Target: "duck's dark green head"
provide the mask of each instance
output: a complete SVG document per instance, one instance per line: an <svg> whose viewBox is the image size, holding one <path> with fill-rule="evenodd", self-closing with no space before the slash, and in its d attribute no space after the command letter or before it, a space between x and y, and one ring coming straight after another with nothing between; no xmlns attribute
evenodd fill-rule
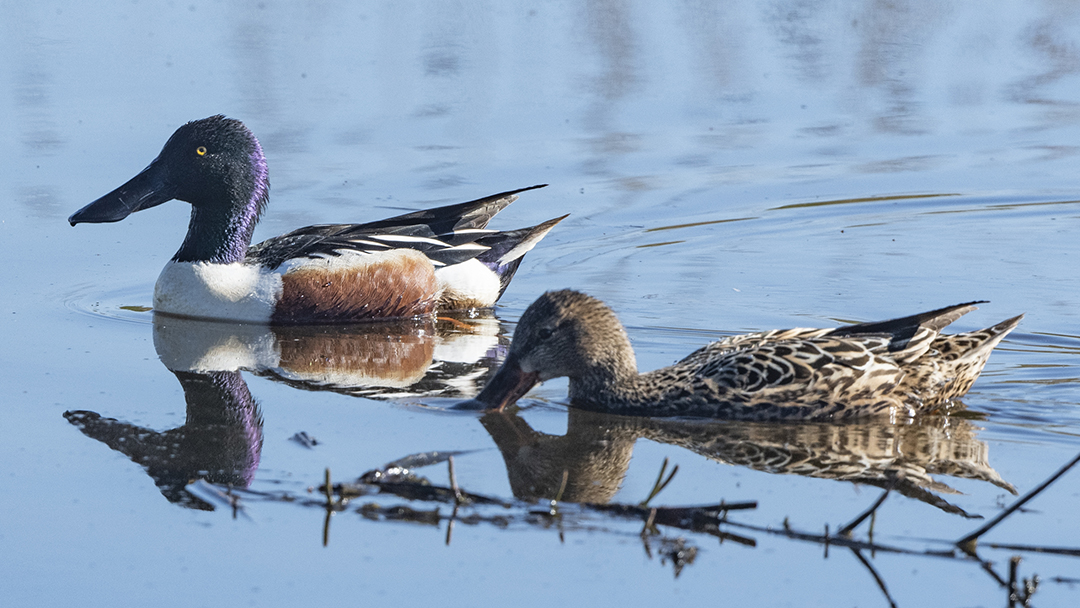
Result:
<svg viewBox="0 0 1080 608"><path fill-rule="evenodd" d="M228 263L243 259L255 226L267 202L269 187L267 166L260 144L252 133L239 121L219 115L183 124L170 138L156 159L140 173L123 185L76 212L69 219L70 224L117 222L137 211L154 207L174 198L192 204L191 224L183 245L173 259L179 261L211 261Z"/></svg>

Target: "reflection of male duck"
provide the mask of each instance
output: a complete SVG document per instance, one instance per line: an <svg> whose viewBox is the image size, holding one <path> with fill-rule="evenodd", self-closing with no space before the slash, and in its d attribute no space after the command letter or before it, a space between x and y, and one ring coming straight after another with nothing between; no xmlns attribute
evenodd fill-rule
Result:
<svg viewBox="0 0 1080 608"><path fill-rule="evenodd" d="M510 412L490 412L480 419L503 455L514 496L527 500L556 497L566 470L567 480L564 501L603 503L609 501L618 489L627 470L635 441L641 438L682 447L713 460L775 474L791 474L886 487L946 511L966 514L935 493L957 493L951 487L932 478L935 474L988 482L1015 494L1015 489L988 464L987 445L976 438L976 428L965 420L926 418L910 425L871 420L840 424L812 423L771 423L667 420L612 415L570 409L566 435L556 436L534 431L525 420Z"/></svg>
<svg viewBox="0 0 1080 608"><path fill-rule="evenodd" d="M244 370L308 390L329 390L374 398L389 398L411 395L454 397L474 394L498 364L505 349L505 339L499 335L499 321L489 312L482 311L471 317L449 321L421 319L339 326L303 326L277 327L262 325L224 324L156 315L154 322L154 341L159 356L168 369L198 372L228 370Z"/></svg>
<svg viewBox="0 0 1080 608"><path fill-rule="evenodd" d="M490 315L453 322L452 328L436 331L433 320L334 327L271 327L263 325L223 324L156 315L153 334L159 357L181 382L187 404L187 417L183 426L160 432L85 411L65 412L65 417L84 432L143 466L169 501L205 510L212 507L183 491L186 484L200 478L225 486L248 487L259 464L262 442L262 418L240 370L261 374L309 390L332 390L385 399L406 394L442 395L452 397L473 394L499 362L501 349L497 319Z"/></svg>
<svg viewBox="0 0 1080 608"><path fill-rule="evenodd" d="M242 488L250 485L259 462L262 444L262 419L258 408L239 372L194 373L174 371L183 388L187 405L187 416L184 425L162 432L119 421L88 411L65 411L65 417L85 434L104 443L144 467L168 500L193 508L212 509L209 505L185 492L184 488L199 477L217 484Z"/></svg>

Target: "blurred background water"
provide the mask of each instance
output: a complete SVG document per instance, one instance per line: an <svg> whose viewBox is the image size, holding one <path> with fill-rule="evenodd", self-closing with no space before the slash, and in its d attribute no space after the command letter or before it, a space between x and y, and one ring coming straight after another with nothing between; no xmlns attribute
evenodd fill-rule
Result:
<svg viewBox="0 0 1080 608"><path fill-rule="evenodd" d="M322 546L323 512L285 503L257 502L245 516L176 506L133 457L80 431L63 413L80 409L162 435L192 419L183 378L150 312L154 278L184 237L188 206L173 202L112 225L68 227L66 216L145 167L180 123L218 113L241 119L259 136L271 167L271 205L256 233L257 241L307 224L374 220L400 212L545 182L498 217L493 227L516 228L571 213L526 259L496 313L500 345L525 307L544 290L573 286L606 300L627 324L643 370L667 364L718 335L747 330L884 319L974 299L993 301L955 325L964 331L1027 312L964 402L988 419L912 437L977 451L1002 478L1025 493L1077 452L1080 437L1077 143L1080 139L1080 7L1068 2L673 2L334 2L30 3L0 2L0 193L0 314L4 484L0 497L0 597L5 605L223 604L278 605L318 601L413 605L491 602L605 604L679 600L786 605L888 605L872 576L851 554L759 534L755 549L690 534L699 554L678 576L641 548L637 524L547 530L530 527L458 527L448 547L444 529L366 520L352 512L336 516L327 548ZM240 375L263 422L252 490L306 493L328 467L343 480L412 452L480 449L457 460L459 483L474 491L510 497L511 485L494 430L471 414L447 415L425 396L386 400L393 391L301 391L278 372ZM758 526L836 527L866 508L880 492L866 486L718 464L671 438L679 428L637 432L616 500L635 503L646 495L665 456L681 470L658 500L670 505L758 499L760 507L737 518ZM1002 605L1007 593L973 563L878 555L873 562L898 605ZM1074 472L993 533L999 543L1080 546L1075 510L1080 478ZM977 524L917 500L895 496L878 513L876 534L891 541L959 538ZM1024 553L1023 576L1043 576L1035 605L1067 605L1076 602L1077 559ZM572 436L563 381L531 392L522 419L542 433ZM991 516L1012 497L984 480L943 478L965 494L946 497L965 511ZM311 451L288 439L300 430L320 439ZM880 428L869 435L884 446L905 444ZM988 557L1004 564L1013 553L998 551Z"/></svg>

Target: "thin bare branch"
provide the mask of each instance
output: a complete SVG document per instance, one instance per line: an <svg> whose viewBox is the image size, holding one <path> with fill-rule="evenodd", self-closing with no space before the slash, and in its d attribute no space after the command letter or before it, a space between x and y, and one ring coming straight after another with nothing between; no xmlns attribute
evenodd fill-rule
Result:
<svg viewBox="0 0 1080 608"><path fill-rule="evenodd" d="M1073 459L1043 482L1016 501L997 516L975 531L956 541L956 545L968 554L975 554L975 545L979 537L989 531L1022 506L1039 494L1067 472L1080 461L1080 452Z"/></svg>
<svg viewBox="0 0 1080 608"><path fill-rule="evenodd" d="M852 548L851 551L861 563L865 566L872 576L888 602L891 608L897 608L897 605L891 596L884 581L874 567L870 563L861 553L858 549Z"/></svg>
<svg viewBox="0 0 1080 608"><path fill-rule="evenodd" d="M649 495L638 505L646 507L650 501L662 491L670 483L677 472L679 467L675 465L666 480L663 478L669 462L668 458L665 457L657 478Z"/></svg>
<svg viewBox="0 0 1080 608"><path fill-rule="evenodd" d="M872 515L884 501L891 491L891 487L886 489L876 501L865 511L850 522L837 531L837 535L850 536L851 531L866 519Z"/></svg>
<svg viewBox="0 0 1080 608"><path fill-rule="evenodd" d="M449 479L455 502L455 506L459 505L463 501L463 497L457 483L454 465L454 459L452 455L448 457Z"/></svg>

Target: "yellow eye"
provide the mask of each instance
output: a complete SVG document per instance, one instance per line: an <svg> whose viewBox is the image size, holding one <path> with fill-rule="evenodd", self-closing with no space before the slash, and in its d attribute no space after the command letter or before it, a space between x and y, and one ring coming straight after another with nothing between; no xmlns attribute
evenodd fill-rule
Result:
<svg viewBox="0 0 1080 608"><path fill-rule="evenodd" d="M200 146L196 149L196 153L200 156L204 156L207 152L207 150L205 146Z"/></svg>

